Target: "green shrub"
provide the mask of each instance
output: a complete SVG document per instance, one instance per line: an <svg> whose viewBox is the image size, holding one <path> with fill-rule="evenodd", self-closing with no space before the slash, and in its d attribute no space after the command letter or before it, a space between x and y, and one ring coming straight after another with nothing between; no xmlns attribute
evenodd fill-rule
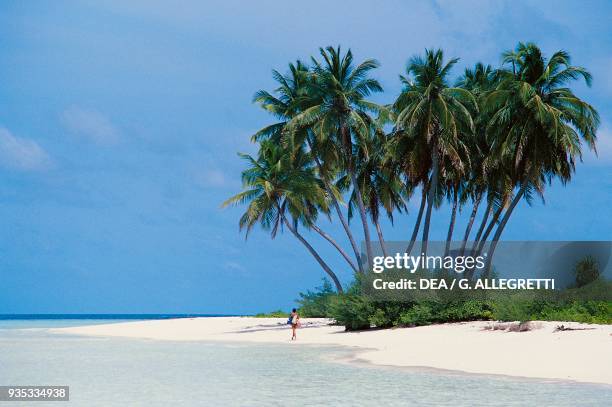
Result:
<svg viewBox="0 0 612 407"><path fill-rule="evenodd" d="M386 328L400 325L400 319L402 312L404 312L408 304L400 302L395 302L390 301L386 302L377 302L371 303L375 310L369 319L371 324L378 328Z"/></svg>
<svg viewBox="0 0 612 407"><path fill-rule="evenodd" d="M386 314L382 309L375 309L374 314L369 317L369 321L370 325L381 328L386 327L390 327L393 325L392 323Z"/></svg>
<svg viewBox="0 0 612 407"><path fill-rule="evenodd" d="M534 320L567 321L589 323L612 324L612 302L608 301L580 300L546 300L538 299L526 300L524 299L518 300L510 298L503 301L497 301L495 307L494 318L498 320L507 321L525 321Z"/></svg>
<svg viewBox="0 0 612 407"><path fill-rule="evenodd" d="M612 303L601 301L571 301L573 302L556 305L550 305L543 309L536 315L534 319L547 320L570 321L589 323L595 323L608 324L612 323Z"/></svg>
<svg viewBox="0 0 612 407"><path fill-rule="evenodd" d="M300 299L296 300L299 305L299 312L302 317L330 317L330 313L329 309L331 300L336 294L331 283L327 278L323 278L322 286L316 287L314 291L308 290L304 293L300 293Z"/></svg>
<svg viewBox="0 0 612 407"><path fill-rule="evenodd" d="M598 264L594 257L590 256L586 256L583 260L579 261L574 268L577 287L582 287L598 279L600 273Z"/></svg>
<svg viewBox="0 0 612 407"><path fill-rule="evenodd" d="M478 300L467 300L463 301L460 301L438 305L435 319L439 322L454 322L474 320L489 320L493 319L493 305L490 301Z"/></svg>
<svg viewBox="0 0 612 407"><path fill-rule="evenodd" d="M285 311L281 310L275 310L277 311L273 311L266 313L259 313L255 315L254 316L254 317L259 318L288 318L289 313Z"/></svg>
<svg viewBox="0 0 612 407"><path fill-rule="evenodd" d="M431 324L434 320L434 314L433 309L431 305L426 303L422 303L420 304L416 304L400 315L400 324L406 326L413 326L426 325Z"/></svg>
<svg viewBox="0 0 612 407"><path fill-rule="evenodd" d="M424 297L407 301L378 301L362 294L359 278L348 287L345 294L337 294L327 279L313 291L300 294L300 314L305 317L329 317L349 330L367 329L372 327L383 328L398 326L418 326L439 323L478 320L525 321L536 320L552 320L612 324L612 302L610 298L612 283L600 278L583 287L568 289L560 293L534 292L489 293L484 297L461 299L446 297ZM261 316L279 316L286 317L289 313L279 311ZM581 298L597 298L597 300L585 300Z"/></svg>
<svg viewBox="0 0 612 407"><path fill-rule="evenodd" d="M371 327L370 319L375 313L375 308L371 302L366 297L356 294L348 293L334 296L329 307L331 317L338 323L345 326L345 330L353 330L366 329Z"/></svg>

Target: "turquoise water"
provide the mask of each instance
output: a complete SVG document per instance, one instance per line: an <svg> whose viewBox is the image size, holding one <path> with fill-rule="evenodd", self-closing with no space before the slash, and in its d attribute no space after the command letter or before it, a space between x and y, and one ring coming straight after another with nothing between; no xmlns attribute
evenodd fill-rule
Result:
<svg viewBox="0 0 612 407"><path fill-rule="evenodd" d="M62 320L45 319L41 320L4 320L0 319L0 330L9 329L18 329L41 328L53 328L77 326L90 325L110 324L114 323L139 321L139 319L117 319L113 320L109 319L89 319L85 321L76 319Z"/></svg>
<svg viewBox="0 0 612 407"><path fill-rule="evenodd" d="M182 318L234 316L223 314L0 314L0 329L15 328L46 327L63 327L104 324L130 321L149 320L171 319Z"/></svg>
<svg viewBox="0 0 612 407"><path fill-rule="evenodd" d="M45 329L10 329L6 327L0 331L0 385L70 385L70 404L60 402L10 403L10 405L60 406L64 404L74 406L314 406L327 405L368 406L406 405L411 406L609 406L612 399L612 386L595 385L447 373L421 370L388 368L340 362L338 358L351 356L347 349L303 346L299 344L267 345L155 341L147 340L94 338L51 334ZM63 326L62 321L56 321L57 326Z"/></svg>

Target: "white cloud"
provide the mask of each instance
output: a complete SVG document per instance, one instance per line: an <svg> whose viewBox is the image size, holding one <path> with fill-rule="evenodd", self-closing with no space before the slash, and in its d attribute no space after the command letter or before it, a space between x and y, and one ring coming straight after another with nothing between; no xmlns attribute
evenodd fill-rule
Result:
<svg viewBox="0 0 612 407"><path fill-rule="evenodd" d="M210 188L214 188L231 187L235 185L235 181L228 178L225 172L217 169L208 169L194 172L194 179L196 184L201 187Z"/></svg>
<svg viewBox="0 0 612 407"><path fill-rule="evenodd" d="M228 261L224 263L223 267L226 271L236 273L246 273L247 271L242 265L237 262L232 261Z"/></svg>
<svg viewBox="0 0 612 407"><path fill-rule="evenodd" d="M4 128L0 128L0 165L6 168L23 171L38 171L46 169L51 166L51 160L48 154L39 144L32 140L15 136L11 132Z"/></svg>
<svg viewBox="0 0 612 407"><path fill-rule="evenodd" d="M98 111L90 109L86 109L76 106L74 106L67 109L62 113L61 118L62 123L69 131L77 136L81 137L100 145L109 145L117 143L120 138L119 132L107 117Z"/></svg>

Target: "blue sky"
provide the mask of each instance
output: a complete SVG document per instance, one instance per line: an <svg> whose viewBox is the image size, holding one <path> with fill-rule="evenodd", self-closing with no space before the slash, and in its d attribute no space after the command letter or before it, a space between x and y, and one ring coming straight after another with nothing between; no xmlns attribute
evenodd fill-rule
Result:
<svg viewBox="0 0 612 407"><path fill-rule="evenodd" d="M454 75L478 61L498 65L501 52L521 41L535 41L549 54L559 49L569 50L575 64L587 67L594 75L593 87L575 86L577 93L597 107L602 117L598 159L589 153L568 186L553 185L546 192L546 204L519 205L503 236L510 240L611 240L612 143L612 29L609 23L612 7L604 1L587 3L527 1L489 2L474 1L364 2L202 2L102 1L93 2L4 1L0 6L0 225L0 313L192 312L207 313L247 313L291 306L299 291L318 284L323 273L301 246L287 233L272 241L266 233L256 229L246 242L236 227L240 209L220 209L220 203L239 189L242 164L235 152L254 152L248 137L273 119L250 103L255 90L273 88L270 69L284 70L288 62L315 54L319 46L340 44L353 49L357 59L376 57L382 65L375 74L386 90L376 101L389 103L400 90L399 79L408 58L428 47L443 47L447 56L462 57ZM397 220L394 229L385 224L386 240L405 240L410 235L415 211ZM310 236L345 282L351 278L340 259L314 236ZM445 210L435 214L432 225L435 240L445 236L449 213ZM323 226L341 240L336 224ZM457 230L462 230L467 214L464 210Z"/></svg>

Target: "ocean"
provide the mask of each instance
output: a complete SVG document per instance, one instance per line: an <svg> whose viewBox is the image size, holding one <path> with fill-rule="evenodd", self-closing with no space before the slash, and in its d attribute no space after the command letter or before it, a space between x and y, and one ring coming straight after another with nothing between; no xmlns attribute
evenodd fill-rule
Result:
<svg viewBox="0 0 612 407"><path fill-rule="evenodd" d="M103 324L132 321L147 320L159 320L177 318L216 317L222 317L239 316L228 314L0 314L0 329L7 328L45 328L78 326Z"/></svg>
<svg viewBox="0 0 612 407"><path fill-rule="evenodd" d="M609 406L612 399L612 386L455 373L422 369L380 367L348 361L352 356L350 349L333 347L223 343L205 342L182 342L129 339L84 337L51 333L47 328L144 319L118 316L118 318L1 320L0 325L0 385L70 385L70 402L11 402L10 405L59 406L64 404L74 406L345 406L526 406Z"/></svg>

